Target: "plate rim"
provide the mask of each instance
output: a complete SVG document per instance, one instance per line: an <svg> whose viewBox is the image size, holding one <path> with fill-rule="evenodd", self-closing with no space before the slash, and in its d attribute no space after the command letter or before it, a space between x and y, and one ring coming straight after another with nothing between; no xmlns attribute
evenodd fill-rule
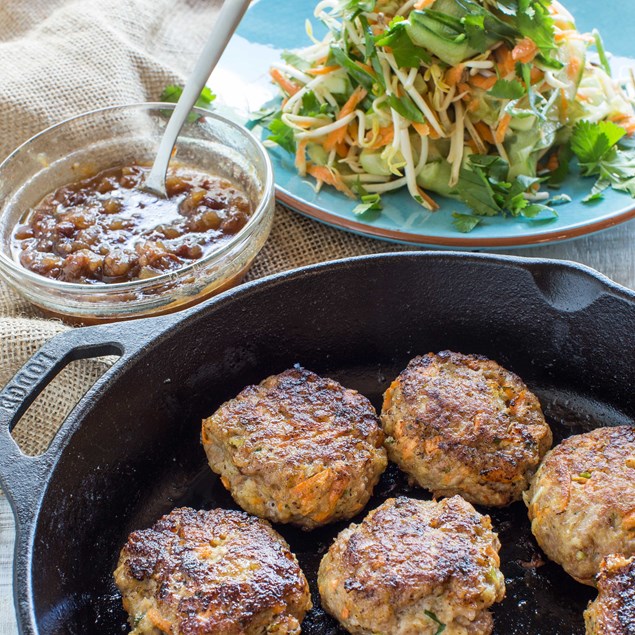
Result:
<svg viewBox="0 0 635 635"><path fill-rule="evenodd" d="M470 238L457 231L457 237L413 233L383 228L359 222L325 211L307 201L298 197L277 183L275 184L276 200L295 212L319 221L335 228L374 239L412 245L457 248L482 248L527 247L552 244L593 234L626 222L635 218L635 199L632 200L632 204L609 216L596 221L589 221L570 228L562 228L546 232L504 237Z"/></svg>

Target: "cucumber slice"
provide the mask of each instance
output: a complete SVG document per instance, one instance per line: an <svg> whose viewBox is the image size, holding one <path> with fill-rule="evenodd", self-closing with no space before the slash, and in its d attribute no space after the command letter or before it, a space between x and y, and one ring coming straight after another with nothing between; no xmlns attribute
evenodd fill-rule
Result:
<svg viewBox="0 0 635 635"><path fill-rule="evenodd" d="M322 85L332 94L343 95L350 93L351 89L351 85L345 75L341 74L333 74L325 80Z"/></svg>
<svg viewBox="0 0 635 635"><path fill-rule="evenodd" d="M324 148L320 145L312 143L307 145L307 152L308 156L312 163L319 166L326 165L328 158L328 154Z"/></svg>
<svg viewBox="0 0 635 635"><path fill-rule="evenodd" d="M362 167L367 173L382 176L391 176L391 173L386 161L381 157L381 153L365 150L360 153L359 161Z"/></svg>
<svg viewBox="0 0 635 635"><path fill-rule="evenodd" d="M455 0L437 0L429 10L411 12L406 29L408 35L414 44L428 50L445 63L454 66L467 59L481 52L469 44L466 39L465 30L460 20L469 13ZM496 42L496 37L486 36L487 47L492 45Z"/></svg>
<svg viewBox="0 0 635 635"><path fill-rule="evenodd" d="M444 159L429 162L424 166L417 176L417 184L426 189L435 192L444 196L455 196L454 189L449 186L449 182L451 177L451 165Z"/></svg>

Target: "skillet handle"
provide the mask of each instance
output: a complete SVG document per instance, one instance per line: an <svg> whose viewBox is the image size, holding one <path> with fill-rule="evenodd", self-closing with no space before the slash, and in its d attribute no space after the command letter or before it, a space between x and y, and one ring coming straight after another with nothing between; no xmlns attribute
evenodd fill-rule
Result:
<svg viewBox="0 0 635 635"><path fill-rule="evenodd" d="M27 527L33 518L36 503L43 493L48 476L72 432L69 428L69 419L63 422L46 451L37 457L23 454L11 435L11 431L31 404L62 368L72 361L107 355L119 355L120 359L94 384L80 400L79 405L87 400L96 388L137 351L163 331L165 321L162 317L119 324L113 324L73 329L61 333L47 342L33 355L0 392L0 485L12 504L18 527Z"/></svg>

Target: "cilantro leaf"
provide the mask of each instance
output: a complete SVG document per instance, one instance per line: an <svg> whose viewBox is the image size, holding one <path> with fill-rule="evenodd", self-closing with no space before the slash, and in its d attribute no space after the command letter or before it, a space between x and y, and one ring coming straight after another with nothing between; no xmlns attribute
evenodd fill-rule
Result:
<svg viewBox="0 0 635 635"><path fill-rule="evenodd" d="M604 190L610 187L616 190L625 192L635 198L635 147L620 147L619 143L627 132L623 128L609 121L594 123L587 121L579 121L574 128L571 140L571 149L578 158L583 176L597 176L598 178L591 192L582 202L588 203L600 200L603 196Z"/></svg>
<svg viewBox="0 0 635 635"><path fill-rule="evenodd" d="M515 100L519 99L525 95L527 91L521 82L514 80L509 81L500 78L488 92L489 95L496 98Z"/></svg>
<svg viewBox="0 0 635 635"><path fill-rule="evenodd" d="M521 175L512 181L508 180L509 164L500 157L488 155L470 155L466 166L461 169L459 182L456 189L455 194L468 205L476 216L491 216L500 215L535 219L537 216L547 214L552 218L558 215L550 206L530 202L524 194L543 179ZM461 231L469 231L469 214L467 219L455 217L455 227Z"/></svg>
<svg viewBox="0 0 635 635"><path fill-rule="evenodd" d="M483 2L472 0L454 0L467 14L460 18L469 44L481 52L485 52L492 43L497 40L504 40L511 44L519 34L516 28L496 15L485 7Z"/></svg>
<svg viewBox="0 0 635 635"><path fill-rule="evenodd" d="M487 48L487 40L485 26L485 15L481 14L480 15L468 14L461 19L463 23L469 45L476 49L480 52L484 52Z"/></svg>
<svg viewBox="0 0 635 635"><path fill-rule="evenodd" d="M275 143L282 148L290 153L295 153L296 145L293 130L281 120L281 113L277 113L279 114L269 122L268 127L271 134L267 137L267 140Z"/></svg>
<svg viewBox="0 0 635 635"><path fill-rule="evenodd" d="M596 169L597 165L610 154L617 142L627 133L624 129L610 121L604 121L597 123L586 121L580 121L575 125L571 141L571 148L578 158L585 174L589 175Z"/></svg>
<svg viewBox="0 0 635 635"><path fill-rule="evenodd" d="M543 55L549 57L550 52L556 48L554 37L554 24L549 12L550 0L518 0L518 6L516 17L519 30L522 35L531 39L538 47Z"/></svg>
<svg viewBox="0 0 635 635"><path fill-rule="evenodd" d="M468 233L472 231L476 226L482 222L482 217L469 214L462 214L455 212L451 214L453 218L452 224L459 232Z"/></svg>
<svg viewBox="0 0 635 635"><path fill-rule="evenodd" d="M418 68L422 62L431 63L431 58L428 52L423 48L414 44L407 32L406 27L406 21L402 18L394 18L391 22L388 30L375 38L375 45L381 47L390 47L398 66L405 68Z"/></svg>
<svg viewBox="0 0 635 635"><path fill-rule="evenodd" d="M471 167L483 168L490 178L496 183L506 180L508 175L509 167L508 163L499 156L491 155L472 155L470 158L470 163Z"/></svg>
<svg viewBox="0 0 635 635"><path fill-rule="evenodd" d="M164 89L160 96L160 101L168 103L177 103L179 100L183 92L183 87L176 85L167 85ZM206 85L201 92L199 97L195 103L195 107L205 109L209 109L216 96ZM192 122L197 120L199 116L192 112L188 117L188 121Z"/></svg>
<svg viewBox="0 0 635 635"><path fill-rule="evenodd" d="M484 170L475 167L472 169L462 168L459 181L456 192L462 201L466 203L476 214L487 216L495 216L501 214L501 209L495 198L495 193L491 184Z"/></svg>
<svg viewBox="0 0 635 635"><path fill-rule="evenodd" d="M303 116L317 116L321 114L325 114L328 108L324 108L319 102L318 98L313 91L308 91L303 94L301 101L301 107L298 113ZM324 105L328 107L328 104Z"/></svg>

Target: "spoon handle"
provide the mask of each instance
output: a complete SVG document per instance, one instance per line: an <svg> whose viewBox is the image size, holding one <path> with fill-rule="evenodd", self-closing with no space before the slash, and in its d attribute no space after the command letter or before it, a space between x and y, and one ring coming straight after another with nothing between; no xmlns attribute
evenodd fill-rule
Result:
<svg viewBox="0 0 635 635"><path fill-rule="evenodd" d="M164 198L166 197L165 180L167 169L176 140L187 118L245 12L251 0L224 0L211 34L197 61L192 73L187 82L167 125L151 170L146 180L144 188Z"/></svg>

